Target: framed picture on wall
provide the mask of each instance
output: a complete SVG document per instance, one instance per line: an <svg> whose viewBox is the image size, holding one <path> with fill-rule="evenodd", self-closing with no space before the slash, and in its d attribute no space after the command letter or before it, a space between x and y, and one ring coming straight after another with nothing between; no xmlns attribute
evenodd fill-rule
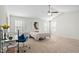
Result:
<svg viewBox="0 0 79 59"><path fill-rule="evenodd" d="M34 22L33 24L34 30L35 32L39 32L39 22Z"/></svg>

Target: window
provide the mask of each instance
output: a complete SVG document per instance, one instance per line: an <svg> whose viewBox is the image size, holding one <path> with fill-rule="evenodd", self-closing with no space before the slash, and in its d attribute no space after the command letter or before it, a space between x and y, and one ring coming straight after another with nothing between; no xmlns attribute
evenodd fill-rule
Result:
<svg viewBox="0 0 79 59"><path fill-rule="evenodd" d="M23 31L22 30L22 26L23 28L22 23L23 25L22 21L23 20L15 20L15 32L17 32L17 30Z"/></svg>

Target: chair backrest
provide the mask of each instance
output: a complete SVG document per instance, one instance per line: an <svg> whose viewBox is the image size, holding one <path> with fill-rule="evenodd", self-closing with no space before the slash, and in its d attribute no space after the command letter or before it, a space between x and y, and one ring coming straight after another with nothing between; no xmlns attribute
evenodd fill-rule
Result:
<svg viewBox="0 0 79 59"><path fill-rule="evenodd" d="M27 41L29 37L24 35L23 33L22 35L18 36L18 41L21 42L26 42Z"/></svg>

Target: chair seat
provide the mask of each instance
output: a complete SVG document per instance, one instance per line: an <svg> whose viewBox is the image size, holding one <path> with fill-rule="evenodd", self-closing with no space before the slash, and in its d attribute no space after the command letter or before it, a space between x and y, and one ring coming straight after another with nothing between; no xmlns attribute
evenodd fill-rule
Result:
<svg viewBox="0 0 79 59"><path fill-rule="evenodd" d="M25 37L23 33L21 36L18 36L18 41L16 42L24 42L28 40L28 36Z"/></svg>

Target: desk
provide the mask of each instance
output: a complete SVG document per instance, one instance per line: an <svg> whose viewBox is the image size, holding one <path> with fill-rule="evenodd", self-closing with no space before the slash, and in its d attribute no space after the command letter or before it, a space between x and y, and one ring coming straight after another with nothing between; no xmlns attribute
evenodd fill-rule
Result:
<svg viewBox="0 0 79 59"><path fill-rule="evenodd" d="M16 39L11 40L7 39L8 40L2 40L2 53L4 52L4 48L5 46L7 50L8 46L11 47L17 46L16 45Z"/></svg>
<svg viewBox="0 0 79 59"><path fill-rule="evenodd" d="M18 40L16 39L9 40L8 38L8 40L4 40L4 42L12 42Z"/></svg>

